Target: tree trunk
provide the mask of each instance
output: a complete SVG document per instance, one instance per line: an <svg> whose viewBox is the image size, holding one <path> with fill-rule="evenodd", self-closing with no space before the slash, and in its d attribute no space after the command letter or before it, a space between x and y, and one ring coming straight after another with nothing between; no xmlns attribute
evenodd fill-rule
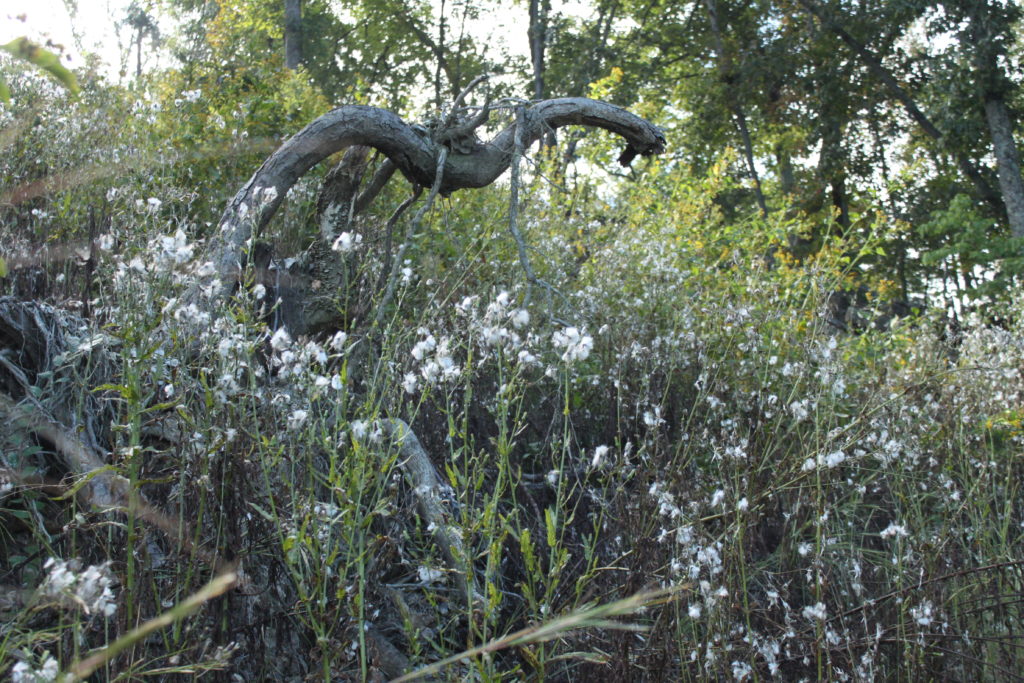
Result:
<svg viewBox="0 0 1024 683"><path fill-rule="evenodd" d="M1011 119L1004 99L1001 95L987 94L985 100L985 111L997 162L998 177L1012 235L1018 238L1024 238L1024 181L1022 181L1020 158L1013 136Z"/></svg>
<svg viewBox="0 0 1024 683"><path fill-rule="evenodd" d="M340 162L325 177L318 199L317 214L320 225L321 240L329 244L342 232L348 228L357 211L357 193L369 163L370 147L354 146L348 149Z"/></svg>
<svg viewBox="0 0 1024 683"><path fill-rule="evenodd" d="M547 20L550 4L550 0L530 0L529 7L529 16L528 35L533 73L533 100L542 100L545 96L545 85L544 81Z"/></svg>
<svg viewBox="0 0 1024 683"><path fill-rule="evenodd" d="M297 70L302 61L302 35L301 0L284 0L284 15L285 65L287 69Z"/></svg>
<svg viewBox="0 0 1024 683"><path fill-rule="evenodd" d="M437 53L434 83L435 95L435 107L440 113L444 101L443 90L442 75L445 65L445 59L443 59L446 38L445 31L445 0L441 0L440 4L438 30Z"/></svg>
<svg viewBox="0 0 1024 683"><path fill-rule="evenodd" d="M775 147L775 154L777 162L777 171L779 178L781 193L785 196L793 195L796 185L795 176L790 153L781 143L777 143Z"/></svg>
<svg viewBox="0 0 1024 683"><path fill-rule="evenodd" d="M827 184L830 190L831 205L838 225L845 229L850 226L849 206L845 183L847 158L842 145L843 140L842 129L836 118L822 115L822 145L819 162L818 173L822 181Z"/></svg>
<svg viewBox="0 0 1024 683"><path fill-rule="evenodd" d="M140 29L136 39L136 78L137 80L141 78L142 70L142 65L141 48L144 35L142 29Z"/></svg>
<svg viewBox="0 0 1024 683"><path fill-rule="evenodd" d="M831 187L832 204L836 214L836 221L842 228L847 229L851 226L848 197L845 186L845 176L841 174L832 179L830 183Z"/></svg>
<svg viewBox="0 0 1024 683"><path fill-rule="evenodd" d="M530 0L528 34L533 72L533 100L538 101L544 100L547 94L545 79L546 66L545 61L550 0ZM553 131L544 136L542 146L547 147L554 147L557 141Z"/></svg>
<svg viewBox="0 0 1024 683"><path fill-rule="evenodd" d="M974 62L977 80L980 85L985 116L997 163L997 174L1011 233L1015 237L1024 237L1024 181L1022 181L1020 157L1013 135L1013 123L1006 103L1007 93L1014 87L999 64L999 41L993 23L993 17L988 16L984 4L980 3L969 11L969 23L964 35L974 50Z"/></svg>
<svg viewBox="0 0 1024 683"><path fill-rule="evenodd" d="M738 104L736 104L734 114L744 147L744 153L748 168L754 183L755 197L763 217L767 217L769 212L762 188L761 182L756 167L753 153L751 137L746 122L746 118L742 109Z"/></svg>
<svg viewBox="0 0 1024 683"><path fill-rule="evenodd" d="M768 217L768 210L755 163L751 140L745 114L737 98L727 91L726 96L729 101L729 107L732 111L734 121L740 134L744 150L744 156L754 184L755 197L763 217ZM731 89L736 80L730 56L727 52L722 35L718 18L717 7L715 0L704 0L715 43L720 79L725 87Z"/></svg>

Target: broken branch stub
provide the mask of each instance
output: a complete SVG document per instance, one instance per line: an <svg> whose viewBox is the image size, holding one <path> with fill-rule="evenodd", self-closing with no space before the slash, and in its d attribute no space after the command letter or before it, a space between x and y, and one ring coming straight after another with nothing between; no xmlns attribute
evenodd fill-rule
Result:
<svg viewBox="0 0 1024 683"><path fill-rule="evenodd" d="M222 215L217 233L211 238L207 253L217 277L228 282L238 271L246 243L268 223L293 185L319 162L347 147L363 145L380 150L412 183L426 187L434 186L440 145L391 112L370 106L346 105L321 116L287 141L265 161L246 184L241 187ZM520 137L526 148L549 131L569 124L602 128L623 137L628 145L618 161L627 166L636 155L651 155L665 151L664 134L653 124L614 105L585 98L561 98L543 101L526 108ZM444 196L460 189L485 187L495 181L510 165L516 141L516 124L511 124L489 142L479 144L470 151L451 150L444 165L440 191Z"/></svg>

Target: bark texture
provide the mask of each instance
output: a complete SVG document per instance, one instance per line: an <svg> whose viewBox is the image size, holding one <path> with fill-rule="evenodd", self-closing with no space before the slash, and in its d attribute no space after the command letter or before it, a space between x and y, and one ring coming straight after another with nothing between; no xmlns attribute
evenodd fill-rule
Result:
<svg viewBox="0 0 1024 683"><path fill-rule="evenodd" d="M1006 103L1002 97L989 96L985 102L985 111L996 158L998 177L1012 235L1018 238L1024 238L1024 180L1022 182L1020 157L1012 134L1012 125Z"/></svg>

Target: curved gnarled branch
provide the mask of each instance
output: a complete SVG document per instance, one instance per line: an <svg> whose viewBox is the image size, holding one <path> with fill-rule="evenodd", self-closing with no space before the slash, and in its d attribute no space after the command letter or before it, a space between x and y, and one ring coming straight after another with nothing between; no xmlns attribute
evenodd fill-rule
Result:
<svg viewBox="0 0 1024 683"><path fill-rule="evenodd" d="M230 202L221 219L218 232L211 241L209 251L217 274L223 278L237 271L244 244L270 221L289 189L307 172L324 159L347 147L361 145L377 148L413 183L428 187L434 184L440 144L389 111L369 106L346 105L321 116L287 141L267 159ZM645 120L613 105L584 98L559 98L540 102L526 109L521 134L522 144L529 146L550 130L571 124L603 128L624 138L628 145L618 161L627 166L636 155L658 154L664 150L665 140L661 130ZM488 142L479 144L469 153L451 150L444 165L440 192L447 195L459 189L484 187L493 182L509 167L516 142L516 125L511 125Z"/></svg>

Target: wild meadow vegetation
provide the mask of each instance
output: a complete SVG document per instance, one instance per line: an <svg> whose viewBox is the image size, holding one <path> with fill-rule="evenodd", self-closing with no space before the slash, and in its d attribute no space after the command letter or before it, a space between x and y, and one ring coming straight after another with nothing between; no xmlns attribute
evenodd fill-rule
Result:
<svg viewBox="0 0 1024 683"><path fill-rule="evenodd" d="M622 140L604 131L571 126L527 150L514 179L433 198L425 190L404 214L411 184L398 173L365 211L323 231L325 174L342 154L300 179L265 232L248 243L233 277L198 295L225 206L271 151L334 104L357 102L391 109L410 122L443 118L470 79L492 69L484 48L453 28L488 7L369 2L305 4L304 64L293 70L283 64L281 3L252 0L203 4L174 0L127 17L141 48L162 16L179 17L163 61L120 81L83 67L76 95L21 60L0 61L11 100L0 108L0 674L15 681L94 680L597 680L1008 680L1021 677L1024 647L1024 287L1012 206L993 209L956 159L978 165L983 181L1005 195L980 102L941 83L971 90L970 16L954 1L935 11L909 3L854 3L681 3L690 18L644 3L598 3L580 18L531 2L530 27L548 61L509 62L487 91L491 114L480 139L515 122L521 97L586 96L618 103L664 129L667 152L617 167ZM923 135L827 21L843 10L858 41L884 20L887 33L872 49L899 78L948 137L942 145ZM1015 11L996 2L984 7L1011 114L1019 103ZM300 280L330 304L331 322L299 334L292 323ZM326 253L340 279L325 285L308 273ZM913 36L942 30L951 42L922 47ZM327 28L349 38L331 62ZM482 88L464 106L484 106ZM364 184L382 161L371 156Z"/></svg>

